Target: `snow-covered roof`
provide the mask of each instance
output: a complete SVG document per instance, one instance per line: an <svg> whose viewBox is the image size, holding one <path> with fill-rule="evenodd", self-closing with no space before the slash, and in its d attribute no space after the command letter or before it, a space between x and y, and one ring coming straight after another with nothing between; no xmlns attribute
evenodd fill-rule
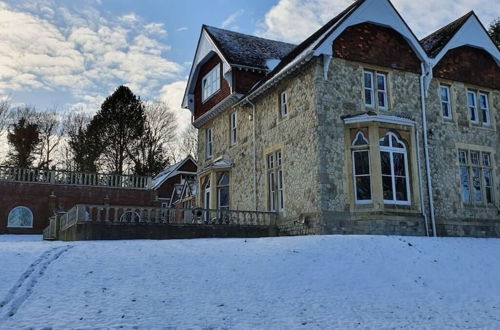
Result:
<svg viewBox="0 0 500 330"><path fill-rule="evenodd" d="M188 160L190 160L195 164L197 163L196 162L189 154L186 158L179 162L170 166L165 169L152 179L152 189L154 190L161 186L166 180L176 175L184 173L184 172L179 171L180 167L185 164ZM191 173L195 174L197 173L193 172Z"/></svg>
<svg viewBox="0 0 500 330"><path fill-rule="evenodd" d="M258 68L266 71L272 69L268 64L270 60L280 60L296 47L295 45L288 43L262 38L204 25L204 29L209 33L216 45L231 65L238 66L243 66L253 68Z"/></svg>
<svg viewBox="0 0 500 330"><path fill-rule="evenodd" d="M198 171L198 175L200 175L208 171L218 169L228 169L232 167L234 165L233 164L230 160L224 159L219 159L221 160L217 160Z"/></svg>

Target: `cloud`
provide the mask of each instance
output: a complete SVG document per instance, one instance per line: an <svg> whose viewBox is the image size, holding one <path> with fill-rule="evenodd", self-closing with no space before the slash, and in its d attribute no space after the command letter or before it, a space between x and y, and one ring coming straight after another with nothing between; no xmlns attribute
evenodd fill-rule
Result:
<svg viewBox="0 0 500 330"><path fill-rule="evenodd" d="M144 98L152 98L157 94L159 89L169 81L179 79L185 69L182 65L166 58L163 53L171 48L163 41L167 33L162 23L152 22L145 23L141 17L133 13L116 18L100 13L93 7L81 5L74 8L61 6L54 0L42 0L32 3L23 3L18 6L0 2L0 95L38 90L48 90L68 94L74 104L81 106L86 103L94 107L121 84L128 85L134 93ZM29 103L36 103L36 100L24 100Z"/></svg>
<svg viewBox="0 0 500 330"><path fill-rule="evenodd" d="M235 23L238 17L240 17L244 12L244 10L243 9L239 9L239 10L229 15L221 24L221 28L230 28L234 30L239 28L238 27Z"/></svg>
<svg viewBox="0 0 500 330"><path fill-rule="evenodd" d="M255 33L263 37L297 43L302 41L324 24L352 3L352 0L281 0L268 11L258 25ZM496 2L488 0L444 0L440 1L430 0L393 0L393 4L416 34L418 38L422 38L473 9L486 27L495 17L495 13L498 13Z"/></svg>
<svg viewBox="0 0 500 330"><path fill-rule="evenodd" d="M183 80L164 85L161 89L159 98L169 106L173 110L177 117L178 125L178 133L182 132L185 128L189 126L191 122L191 112L188 110L181 107L182 100L187 83L187 81Z"/></svg>
<svg viewBox="0 0 500 330"><path fill-rule="evenodd" d="M188 29L188 27L180 27L175 30L178 32L187 31Z"/></svg>

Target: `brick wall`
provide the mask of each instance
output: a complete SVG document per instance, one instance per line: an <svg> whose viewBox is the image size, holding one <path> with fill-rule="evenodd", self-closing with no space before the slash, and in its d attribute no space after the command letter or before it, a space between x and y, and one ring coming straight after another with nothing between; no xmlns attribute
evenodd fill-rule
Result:
<svg viewBox="0 0 500 330"><path fill-rule="evenodd" d="M487 87L500 90L500 67L495 62L493 58L485 51L467 46L464 46L449 50L434 69L432 74L436 77Z"/></svg>
<svg viewBox="0 0 500 330"><path fill-rule="evenodd" d="M159 203L155 201L155 192L148 190L121 189L115 188L60 185L30 183L0 182L0 233L23 233L28 234L41 233L48 224L49 217L53 215L54 210L59 209L68 210L76 204L103 204L106 200L111 204L120 205L156 206ZM33 224L33 228L8 228L7 224L9 212L16 206L25 206L31 209L34 219Z"/></svg>
<svg viewBox="0 0 500 330"><path fill-rule="evenodd" d="M333 43L333 53L335 57L397 69L419 73L420 71L420 61L404 38L398 33L391 29L368 23L364 23L348 27Z"/></svg>
<svg viewBox="0 0 500 330"><path fill-rule="evenodd" d="M245 94L248 93L253 86L264 77L264 74L250 71L238 70L234 70L233 76L235 87L236 92Z"/></svg>

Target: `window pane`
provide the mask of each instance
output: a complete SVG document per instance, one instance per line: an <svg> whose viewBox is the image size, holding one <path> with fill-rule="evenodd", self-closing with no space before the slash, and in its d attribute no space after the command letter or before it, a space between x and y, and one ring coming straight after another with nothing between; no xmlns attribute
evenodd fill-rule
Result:
<svg viewBox="0 0 500 330"><path fill-rule="evenodd" d="M229 187L222 187L218 189L219 191L219 208L228 208L229 206Z"/></svg>
<svg viewBox="0 0 500 330"><path fill-rule="evenodd" d="M358 176L355 181L356 187L356 197L358 201L365 200L371 200L370 176Z"/></svg>
<svg viewBox="0 0 500 330"><path fill-rule="evenodd" d="M405 176L406 173L405 169L404 154L402 153L393 153L393 161L394 171L394 175L399 176Z"/></svg>
<svg viewBox="0 0 500 330"><path fill-rule="evenodd" d="M387 135L382 139L380 141L380 146L390 146L389 141L389 135Z"/></svg>
<svg viewBox="0 0 500 330"><path fill-rule="evenodd" d="M479 154L480 153L471 151L470 156L471 154L471 163L475 165L478 165L479 163Z"/></svg>
<svg viewBox="0 0 500 330"><path fill-rule="evenodd" d="M381 162L382 174L387 175L391 175L390 155L390 153L388 152L381 152Z"/></svg>
<svg viewBox="0 0 500 330"><path fill-rule="evenodd" d="M470 201L470 197L469 178L468 169L465 167L460 167L460 173L461 189L462 201L464 202L468 202Z"/></svg>
<svg viewBox="0 0 500 330"><path fill-rule="evenodd" d="M440 93L441 101L449 102L447 101L449 101L448 92L448 88L443 86L441 86L440 89Z"/></svg>
<svg viewBox="0 0 500 330"><path fill-rule="evenodd" d="M407 191L406 178L402 177L397 177L395 178L396 190L396 200L401 201L408 201Z"/></svg>
<svg viewBox="0 0 500 330"><path fill-rule="evenodd" d="M478 168L472 168L472 175L473 201L479 202L482 201L481 183L480 174L480 169Z"/></svg>
<svg viewBox="0 0 500 330"><path fill-rule="evenodd" d="M385 108L386 106L385 93L379 91L378 94L378 103L379 107L383 107Z"/></svg>
<svg viewBox="0 0 500 330"><path fill-rule="evenodd" d="M353 140L353 144L354 146L367 145L368 143L368 142L364 136L362 132L358 132L356 135L354 142Z"/></svg>
<svg viewBox="0 0 500 330"><path fill-rule="evenodd" d="M368 151L365 151L361 152L354 152L354 161L355 175L365 175L369 174L369 155Z"/></svg>
<svg viewBox="0 0 500 330"><path fill-rule="evenodd" d="M486 94L479 94L479 99L480 107L483 108L488 108L487 99L487 98Z"/></svg>
<svg viewBox="0 0 500 330"><path fill-rule="evenodd" d="M492 193L492 184L493 186L492 179L491 170L487 169L484 169L483 171L483 175L485 191L486 202L491 203L493 202Z"/></svg>
<svg viewBox="0 0 500 330"><path fill-rule="evenodd" d="M442 105L442 115L445 117L450 117L450 113L449 104L443 102Z"/></svg>
<svg viewBox="0 0 500 330"><path fill-rule="evenodd" d="M467 164L467 152L465 151L459 151L458 156L459 154L459 162L462 164Z"/></svg>
<svg viewBox="0 0 500 330"><path fill-rule="evenodd" d="M372 74L370 72L366 72L365 70L364 75L364 84L365 88L372 88Z"/></svg>
<svg viewBox="0 0 500 330"><path fill-rule="evenodd" d="M381 91L385 91L386 90L386 86L385 82L386 80L384 75L377 74L377 89Z"/></svg>
<svg viewBox="0 0 500 330"><path fill-rule="evenodd" d="M473 92L469 92L468 91L467 96L468 105L472 107L475 107L475 94Z"/></svg>
<svg viewBox="0 0 500 330"><path fill-rule="evenodd" d="M382 177L383 189L383 199L386 200L393 200L392 185L392 180L391 176L387 176L383 175Z"/></svg>
<svg viewBox="0 0 500 330"><path fill-rule="evenodd" d="M365 104L368 105L372 105L372 91L368 89L365 89Z"/></svg>
<svg viewBox="0 0 500 330"><path fill-rule="evenodd" d="M486 166L490 166L491 162L490 164L490 157L489 153L484 153L482 154L483 160L483 165Z"/></svg>

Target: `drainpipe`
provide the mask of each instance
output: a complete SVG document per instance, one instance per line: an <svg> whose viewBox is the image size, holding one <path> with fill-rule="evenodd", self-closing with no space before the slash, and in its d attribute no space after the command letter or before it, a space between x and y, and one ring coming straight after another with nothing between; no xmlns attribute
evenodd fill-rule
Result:
<svg viewBox="0 0 500 330"><path fill-rule="evenodd" d="M420 201L421 208L425 223L425 228L426 236L429 236L428 218L426 213L425 210L425 206L423 192L423 187L421 171L421 165L420 152L419 139L418 130L419 129L415 128L416 149L417 157L417 164L419 181Z"/></svg>
<svg viewBox="0 0 500 330"><path fill-rule="evenodd" d="M256 133L255 120L256 122L255 113L255 104L254 104L250 101L248 97L246 97L246 101L252 106L252 111L253 137L253 175L254 201L255 211L259 210L258 209L257 200L257 190L256 192L257 187L256 160Z"/></svg>
<svg viewBox="0 0 500 330"><path fill-rule="evenodd" d="M437 237L435 218L433 201L432 186L429 157L428 146L427 124L426 115L426 108L424 92L425 92L424 82L425 74L425 67L423 63L421 63L421 67L422 73L420 77L421 101L422 118L423 126L423 136L424 148L426 171L429 200L430 213L432 226L433 236Z"/></svg>

